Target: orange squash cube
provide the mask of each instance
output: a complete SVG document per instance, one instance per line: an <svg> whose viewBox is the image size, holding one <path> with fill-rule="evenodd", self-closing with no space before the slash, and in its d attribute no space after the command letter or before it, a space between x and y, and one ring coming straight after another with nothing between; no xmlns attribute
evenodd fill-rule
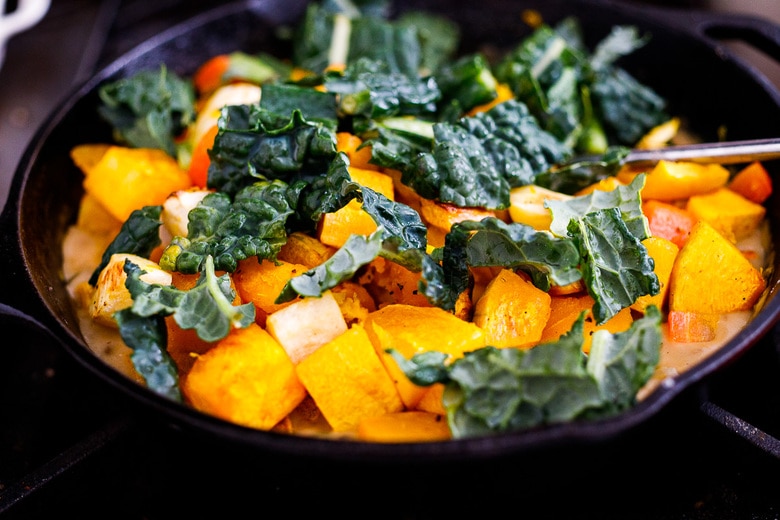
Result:
<svg viewBox="0 0 780 520"><path fill-rule="evenodd" d="M296 367L297 375L334 431L339 432L354 430L361 421L366 418L402 410L403 404L393 382L379 358L364 328L357 323L347 331L321 347L300 362Z"/></svg>
<svg viewBox="0 0 780 520"><path fill-rule="evenodd" d="M408 442L433 442L450 440L452 436L447 422L446 417L432 413L420 411L405 411L362 419L358 427L357 434L358 439L371 442L399 443Z"/></svg>
<svg viewBox="0 0 780 520"><path fill-rule="evenodd" d="M243 329L234 329L212 349L197 358L185 380L182 389L185 396L196 409L238 424L269 431L300 404L306 396L306 390L296 375L294 365L281 346L265 331L254 323Z"/></svg>
<svg viewBox="0 0 780 520"><path fill-rule="evenodd" d="M392 357L386 350L393 349L409 360L415 354L430 351L437 351L448 355L453 359L461 358L464 353L486 346L484 331L474 324L463 320L438 307L420 307L402 304L391 304L369 314L364 324L374 346L392 378L395 382L402 400L407 408L415 408L427 389L413 384L406 376Z"/></svg>
<svg viewBox="0 0 780 520"><path fill-rule="evenodd" d="M161 205L171 193L189 188L191 183L188 173L179 166L175 159L161 150L140 148L139 149L111 146L91 169L87 171L83 184L85 191L95 198L102 206L118 220L125 222L133 210L152 205Z"/></svg>
<svg viewBox="0 0 780 520"><path fill-rule="evenodd" d="M702 220L695 225L687 242L678 254L670 277L669 300L669 311L698 312L708 314L718 314L751 309L767 286L763 276L731 241L725 237L711 225Z"/></svg>
<svg viewBox="0 0 780 520"><path fill-rule="evenodd" d="M473 322L485 331L486 344L497 347L522 347L527 348L535 345L539 340L550 316L550 294L539 289L519 275L508 269L503 269L487 286L483 294L476 303Z"/></svg>

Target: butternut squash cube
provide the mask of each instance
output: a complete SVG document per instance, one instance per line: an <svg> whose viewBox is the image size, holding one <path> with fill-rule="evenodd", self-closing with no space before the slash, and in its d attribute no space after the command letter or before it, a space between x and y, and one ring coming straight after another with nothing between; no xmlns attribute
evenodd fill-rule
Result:
<svg viewBox="0 0 780 520"><path fill-rule="evenodd" d="M376 224L371 216L362 209L361 204L354 200L335 212L324 214L318 226L318 236L320 241L326 245L339 248L344 244L351 234L369 235L376 230ZM378 171L357 168L350 166L349 173L352 180L377 192L394 201L393 182L392 178Z"/></svg>
<svg viewBox="0 0 780 520"><path fill-rule="evenodd" d="M325 344L347 331L347 326L339 306L332 293L328 291L320 297L308 297L298 300L268 316L266 324L267 330L282 346L295 365Z"/></svg>
<svg viewBox="0 0 780 520"><path fill-rule="evenodd" d="M495 211L482 208L465 208L424 198L420 198L420 208L419 212L422 220L430 226L436 227L446 233L450 231L452 225L466 220L479 221L487 217L496 217Z"/></svg>
<svg viewBox="0 0 780 520"><path fill-rule="evenodd" d="M421 411L404 411L363 419L358 426L357 435L359 440L374 442L394 443L411 442L433 442L450 440L452 436L445 416Z"/></svg>
<svg viewBox="0 0 780 520"><path fill-rule="evenodd" d="M551 298L549 294L537 288L533 284L511 270L503 269L487 286L484 293L477 302L472 322L485 331L486 344L501 348L510 346L527 348L536 344L539 340L550 316L550 304Z"/></svg>
<svg viewBox="0 0 780 520"><path fill-rule="evenodd" d="M755 231L763 220L766 212L766 208L727 188L721 188L709 193L692 196L687 202L687 210L696 217L707 222L727 237L732 237L738 241L748 236Z"/></svg>
<svg viewBox="0 0 780 520"><path fill-rule="evenodd" d="M175 159L159 149L130 148L111 146L94 166L86 172L86 176L83 182L84 189L118 220L125 222L133 210L152 205L161 205L171 193L189 188L191 183L188 173L179 166Z"/></svg>
<svg viewBox="0 0 780 520"><path fill-rule="evenodd" d="M264 259L259 262L256 256L239 261L238 267L232 276L233 281L241 298L245 302L251 301L258 311L256 320L260 326L264 326L267 316L291 304L292 301L281 303L274 303L285 285L290 279L307 271L308 267L301 264L295 264L281 261L277 263Z"/></svg>
<svg viewBox="0 0 780 520"><path fill-rule="evenodd" d="M264 430L270 430L298 406L306 396L306 390L297 377L294 366L282 347L265 331L255 323L243 329L234 329L205 354L198 356L184 382L182 389L185 396L196 409L241 425Z"/></svg>
<svg viewBox="0 0 780 520"><path fill-rule="evenodd" d="M445 387L443 383L435 383L428 388L419 401L416 407L417 410L424 411L439 415L446 416L447 413L443 403L443 395Z"/></svg>
<svg viewBox="0 0 780 520"><path fill-rule="evenodd" d="M647 173L646 182L641 193L644 200L651 199L667 201L686 199L694 195L705 193L725 186L729 179L730 173L724 166L717 164L702 164L684 161L660 161ZM618 175L618 179L627 184L632 180L636 173L629 170L621 170Z"/></svg>
<svg viewBox="0 0 780 520"><path fill-rule="evenodd" d="M763 276L731 241L705 221L699 221L694 227L688 240L678 254L670 277L669 310L674 311L709 313L723 313L748 310L752 308L765 288L766 283Z"/></svg>
<svg viewBox="0 0 780 520"><path fill-rule="evenodd" d="M372 156L372 150L370 145L361 147L363 140L358 136L348 132L339 132L336 134L337 142L336 147L338 151L344 152L348 156L350 166L363 169L374 170L379 170L379 167L369 162Z"/></svg>
<svg viewBox="0 0 780 520"><path fill-rule="evenodd" d="M76 225L81 228L91 233L108 235L112 239L117 235L121 228L123 222L114 217L96 198L87 193L82 196L79 208Z"/></svg>
<svg viewBox="0 0 780 520"><path fill-rule="evenodd" d="M393 382L379 358L364 328L357 323L351 328L324 345L297 364L296 373L334 431L339 432L354 430L364 418L402 410L403 404Z"/></svg>
<svg viewBox="0 0 780 520"><path fill-rule="evenodd" d="M431 351L437 351L448 355L453 359L461 358L464 353L486 346L484 331L474 324L463 320L438 307L420 307L402 304L391 304L369 314L364 323L365 327L374 346L397 387L402 400L407 408L414 408L427 389L413 384L406 376L386 349L394 349L408 360L415 354Z"/></svg>
<svg viewBox="0 0 780 520"><path fill-rule="evenodd" d="M369 264L358 281L368 289L379 306L394 303L398 303L419 306L432 306L425 296L419 289L422 273L411 271L396 263L378 257Z"/></svg>
<svg viewBox="0 0 780 520"><path fill-rule="evenodd" d="M659 293L655 295L644 295L639 297L631 307L633 309L642 313L650 305L656 305L660 311L666 303L669 290L669 281L676 257L679 252L679 247L671 241L660 237L653 236L646 239L642 242L647 249L649 254L654 260L654 272L658 278L660 285Z"/></svg>
<svg viewBox="0 0 780 520"><path fill-rule="evenodd" d="M277 255L278 260L294 264L301 264L310 269L315 267L323 263L331 257L335 251L335 248L325 245L316 238L301 232L293 232L288 235L287 240Z"/></svg>
<svg viewBox="0 0 780 520"><path fill-rule="evenodd" d="M552 296L551 301L551 311L549 319L542 333L540 342L554 341L569 332L574 322L579 316L581 312L586 311L583 330L584 335L583 352L588 353L592 342L592 335L599 330L606 330L612 333L622 332L628 329L633 322L630 308L624 308L606 322L600 325L596 325L592 312L594 301L588 293L580 295L568 296Z"/></svg>

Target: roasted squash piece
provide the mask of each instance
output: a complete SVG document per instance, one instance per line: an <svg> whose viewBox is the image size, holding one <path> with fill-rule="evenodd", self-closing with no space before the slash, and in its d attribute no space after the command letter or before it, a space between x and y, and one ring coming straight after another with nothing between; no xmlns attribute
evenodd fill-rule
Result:
<svg viewBox="0 0 780 520"><path fill-rule="evenodd" d="M718 164L702 164L684 161L660 161L647 173L646 182L641 193L644 200L650 199L668 201L686 199L693 195L701 194L725 186L729 179L730 173L726 168ZM630 169L623 169L618 174L617 178L628 185L638 172Z"/></svg>
<svg viewBox="0 0 780 520"><path fill-rule="evenodd" d="M654 272L658 278L660 286L659 294L653 295L644 295L639 297L631 307L633 309L640 312L644 312L645 308L650 305L655 305L659 309L663 309L666 303L669 289L669 281L676 257L679 252L679 247L672 241L659 237L649 237L642 242L647 249L649 255L654 259Z"/></svg>
<svg viewBox="0 0 780 520"><path fill-rule="evenodd" d="M726 188L721 188L705 194L693 196L688 200L687 210L698 219L706 221L724 235L738 241L748 236L755 231L764 218L766 211L765 207L749 200L736 192Z"/></svg>
<svg viewBox="0 0 780 520"><path fill-rule="evenodd" d="M757 204L761 204L767 200L773 191L773 182L771 177L761 162L755 161L738 171L729 183L728 188Z"/></svg>
<svg viewBox="0 0 780 520"><path fill-rule="evenodd" d="M379 170L379 167L369 162L372 156L371 145L361 147L363 140L358 136L348 132L338 132L336 135L337 141L336 146L337 150L345 153L348 157L350 166L366 170Z"/></svg>
<svg viewBox="0 0 780 520"><path fill-rule="evenodd" d="M124 222L134 210L146 206L161 205L171 193L189 188L191 183L188 173L179 166L175 159L159 149L131 148L111 146L94 166L87 171L83 183L85 191L95 198L102 206L118 220Z"/></svg>
<svg viewBox="0 0 780 520"><path fill-rule="evenodd" d="M550 304L550 316L541 336L540 342L554 341L569 332L574 322L582 312L586 312L583 331L584 337L583 352L589 353L593 334L598 330L606 330L612 333L622 332L628 329L633 322L630 308L624 308L606 322L600 325L596 325L592 312L594 301L591 296L586 293L581 295L565 296L552 296Z"/></svg>
<svg viewBox="0 0 780 520"><path fill-rule="evenodd" d="M345 206L334 212L323 215L318 226L318 236L320 241L328 246L341 247L352 234L368 235L376 230L376 224L372 217L363 210L359 202L352 200ZM393 179L382 172L357 168L350 165L349 173L352 180L381 194L394 201Z"/></svg>
<svg viewBox="0 0 780 520"><path fill-rule="evenodd" d="M717 334L718 323L721 315L719 314L694 312L690 311L669 311L667 321L669 336L672 341L688 343L693 342L702 342L714 340Z"/></svg>
<svg viewBox="0 0 780 520"><path fill-rule="evenodd" d="M264 430L269 430L296 408L308 394L296 374L294 365L281 346L265 331L254 323L243 329L234 329L213 348L197 358L185 379L182 388L184 395L196 409L238 424Z"/></svg>
<svg viewBox="0 0 780 520"><path fill-rule="evenodd" d="M765 288L765 280L761 272L757 270L733 243L705 221L699 221L694 227L686 244L679 252L670 277L669 311L678 311L720 314L751 309Z"/></svg>
<svg viewBox="0 0 780 520"><path fill-rule="evenodd" d="M297 364L295 372L335 432L353 431L364 418L402 410L403 405L395 385L377 354L364 328L357 323L347 331L328 342Z"/></svg>
<svg viewBox="0 0 780 520"><path fill-rule="evenodd" d="M431 305L424 294L419 289L422 273L409 270L399 264L378 257L368 265L359 279L359 283L365 286L379 306L396 303L427 307Z"/></svg>
<svg viewBox="0 0 780 520"><path fill-rule="evenodd" d="M264 326L268 315L291 304L292 301L281 303L275 302L287 282L292 278L305 272L310 268L301 264L295 264L281 261L275 262L264 259L258 262L258 258L252 257L239 261L237 268L232 277L234 283L243 302L251 301L257 309L256 320L260 326Z"/></svg>
<svg viewBox="0 0 780 520"><path fill-rule="evenodd" d="M537 288L529 281L508 269L503 269L488 285L476 304L473 318L473 322L485 331L486 344L500 348L509 346L529 348L538 342L550 316L550 304L551 298L549 294Z"/></svg>
<svg viewBox="0 0 780 520"><path fill-rule="evenodd" d="M460 319L439 307L420 307L402 304L390 304L368 315L364 323L366 330L389 373L395 382L406 408L414 408L428 388L413 384L405 375L396 362L385 350L393 349L407 359L418 353L436 351L449 355L453 359L459 358L465 353L485 346L485 332L474 324Z"/></svg>
<svg viewBox="0 0 780 520"><path fill-rule="evenodd" d="M432 442L449 440L452 436L445 416L421 411L405 411L362 419L358 427L357 434L358 439L363 441L392 443L409 442Z"/></svg>
<svg viewBox="0 0 780 520"><path fill-rule="evenodd" d="M301 264L310 269L315 267L323 263L331 257L335 251L335 248L325 245L316 238L301 232L296 231L288 235L285 243L282 247L277 256L277 260L283 261L293 264Z"/></svg>

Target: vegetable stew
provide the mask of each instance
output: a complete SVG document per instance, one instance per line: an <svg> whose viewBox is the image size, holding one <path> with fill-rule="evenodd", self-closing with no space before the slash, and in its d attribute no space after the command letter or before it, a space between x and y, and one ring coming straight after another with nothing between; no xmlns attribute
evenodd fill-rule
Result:
<svg viewBox="0 0 780 520"><path fill-rule="evenodd" d="M338 12L329 4L312 4L293 36L291 56L249 55L240 50L211 58L188 78L161 67L103 85L97 110L113 126L115 142L79 144L70 154L84 174L84 193L78 216L64 243L64 273L81 316L84 336L97 354L153 391L225 420L259 429L376 442L428 442L610 416L630 408L663 379L714 351L745 325L764 294L769 236L763 203L773 188L760 162L739 167L663 162L643 171L622 164L630 146L653 148L689 139L660 96L617 65L648 40L631 27L617 27L591 51L586 48L577 19L569 18L553 27L527 12L531 35L500 55L458 54L458 28L443 17L418 12L391 19L365 5L362 12Z"/></svg>

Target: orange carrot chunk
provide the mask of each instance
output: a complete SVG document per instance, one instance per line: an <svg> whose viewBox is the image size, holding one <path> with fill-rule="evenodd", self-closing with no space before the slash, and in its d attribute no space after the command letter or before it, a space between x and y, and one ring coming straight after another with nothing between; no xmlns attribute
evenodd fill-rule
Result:
<svg viewBox="0 0 780 520"><path fill-rule="evenodd" d="M189 168L188 173L193 185L204 188L207 187L208 171L210 164L210 159L208 152L212 147L216 136L218 132L218 126L214 125L204 134L196 145L193 151Z"/></svg>
<svg viewBox="0 0 780 520"><path fill-rule="evenodd" d="M771 177L762 164L756 161L748 165L738 172L730 182L728 186L731 190L736 192L755 203L762 204L772 193L773 189L773 185Z"/></svg>
<svg viewBox="0 0 780 520"><path fill-rule="evenodd" d="M223 83L223 76L230 66L230 56L227 54L222 54L213 57L204 62L198 69L193 76L193 83L196 89L200 93L211 92Z"/></svg>
<svg viewBox="0 0 780 520"><path fill-rule="evenodd" d="M647 218L652 235L669 240L679 247L683 246L697 220L695 216L685 209L676 206L670 203L654 200L648 200L643 202L643 212Z"/></svg>

